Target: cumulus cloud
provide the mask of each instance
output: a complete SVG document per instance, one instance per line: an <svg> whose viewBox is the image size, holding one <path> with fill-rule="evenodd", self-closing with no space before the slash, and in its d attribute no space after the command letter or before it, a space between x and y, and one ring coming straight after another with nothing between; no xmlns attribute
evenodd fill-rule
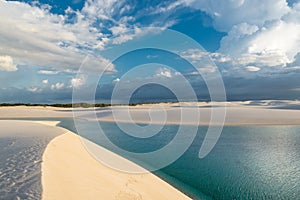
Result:
<svg viewBox="0 0 300 200"><path fill-rule="evenodd" d="M271 22L267 27L263 27L258 30L254 32L250 32L244 33L234 27L232 31L229 32L227 36L223 38L221 43L221 47L219 51L232 57L237 58L243 64L253 63L254 62L260 65L271 66L284 66L288 63L293 62L295 57L300 51L300 24L291 23L280 20L275 22Z"/></svg>
<svg viewBox="0 0 300 200"><path fill-rule="evenodd" d="M38 67L54 69L60 71L68 69L73 71L78 69L84 60L86 68L91 70L98 69L104 69L109 72L115 72L114 65L107 59L101 56L101 50L106 49L107 45L116 44L121 44L147 31L140 29L140 23L135 23L135 16L132 16L131 10L134 9L131 5L126 5L127 1L107 0L87 0L81 10L75 10L68 8L64 14L59 15L50 12L50 6L42 5L38 2L30 4L24 2L0 0L0 55L4 53L14 58L15 64L20 65L38 66ZM159 26L168 27L172 23L164 23L157 20L152 20L156 23L159 22ZM89 59L85 61L86 55L89 55ZM152 26L151 21L149 26ZM142 15L136 14L140 17Z"/></svg>
<svg viewBox="0 0 300 200"><path fill-rule="evenodd" d="M208 14L212 18L214 29L228 33L221 41L220 49L216 52L230 59L223 59L227 62L231 60L233 66L239 66L244 67L255 64L257 66L262 67L285 66L295 61L295 57L300 51L300 2L295 3L290 7L285 0L268 0L264 1L254 0L228 0L220 1L208 0L204 1L188 0L177 0L195 9L198 9ZM198 54L198 57L202 55Z"/></svg>
<svg viewBox="0 0 300 200"><path fill-rule="evenodd" d="M296 24L297 23L292 23L285 21L280 20L272 24L272 26L261 30L253 39L248 42L248 49L249 53L258 53L262 52L275 51L282 52L288 58L287 62L292 62L294 57L300 50L300 22Z"/></svg>
<svg viewBox="0 0 300 200"><path fill-rule="evenodd" d="M174 73L168 68L161 68L157 70L155 76L158 77L172 78L175 74L176 73Z"/></svg>
<svg viewBox="0 0 300 200"><path fill-rule="evenodd" d="M267 21L275 20L280 18L289 12L290 8L285 0L266 0L262 1L258 0L228 0L218 1L212 0L200 1L196 0L192 1L190 0L186 0L185 3L193 8L197 8L205 12L213 18L213 22L216 29L222 31L229 32L233 26L242 23L253 24L261 26Z"/></svg>
<svg viewBox="0 0 300 200"><path fill-rule="evenodd" d="M15 71L17 70L17 66L13 63L13 58L9 56L0 56L0 70L7 71Z"/></svg>
<svg viewBox="0 0 300 200"><path fill-rule="evenodd" d="M92 52L95 49L103 48L105 36L98 30L90 25L90 21L84 19L81 13L69 10L66 15L57 15L50 12L48 7L44 6L31 5L21 2L0 0L0 41L1 45L0 50L0 54L5 54L14 58L15 64L25 65L49 67L61 69L77 69L88 53L90 55L89 64L91 68L96 67L105 68L110 61ZM77 22L71 23L66 22L70 13L75 14ZM15 69L14 66L9 69Z"/></svg>
<svg viewBox="0 0 300 200"><path fill-rule="evenodd" d="M197 61L197 60L201 60L203 58L208 56L209 54L208 52L200 50L201 49L187 49L187 50L180 52L179 51L180 56L186 59Z"/></svg>
<svg viewBox="0 0 300 200"><path fill-rule="evenodd" d="M79 76L81 77L72 78L70 82L70 86L74 88L79 88L83 86L86 82L85 77L83 76Z"/></svg>
<svg viewBox="0 0 300 200"><path fill-rule="evenodd" d="M51 85L50 89L53 90L60 90L64 88L65 86L65 84L63 83L57 82L59 83L53 84Z"/></svg>

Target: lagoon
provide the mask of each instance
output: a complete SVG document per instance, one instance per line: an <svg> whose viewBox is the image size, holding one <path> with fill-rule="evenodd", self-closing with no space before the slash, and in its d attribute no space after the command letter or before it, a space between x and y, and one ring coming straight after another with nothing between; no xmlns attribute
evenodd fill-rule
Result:
<svg viewBox="0 0 300 200"><path fill-rule="evenodd" d="M208 126L199 126L197 134L192 144L184 154L180 158L170 165L154 172L159 176L179 189L194 199L300 199L300 126L225 126L218 142L210 154L203 159L199 159L198 154ZM145 139L135 138L126 134L117 127L116 123L106 122L101 122L100 124L107 137L116 145L121 148L131 152L142 153L156 150L162 148L167 144L172 141L178 129L178 125L166 125L159 133L152 137ZM98 122L84 122L80 125L84 130L84 137L98 144L118 153L117 149L106 143L96 130L90 129L92 123L98 123ZM71 121L63 121L60 125L75 132L74 125ZM146 163L155 165L155 160L142 160L138 164ZM188 131L185 137L189 137ZM123 154L122 156L129 158L128 156ZM131 157L130 159L137 161Z"/></svg>

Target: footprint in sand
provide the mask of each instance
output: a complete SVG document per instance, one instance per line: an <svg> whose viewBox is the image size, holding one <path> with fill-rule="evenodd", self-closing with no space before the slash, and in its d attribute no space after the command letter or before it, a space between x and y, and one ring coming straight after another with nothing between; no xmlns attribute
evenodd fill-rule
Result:
<svg viewBox="0 0 300 200"><path fill-rule="evenodd" d="M126 189L128 190L124 190L120 191L119 192L115 198L115 200L143 200L143 198L141 194L137 192L130 190Z"/></svg>

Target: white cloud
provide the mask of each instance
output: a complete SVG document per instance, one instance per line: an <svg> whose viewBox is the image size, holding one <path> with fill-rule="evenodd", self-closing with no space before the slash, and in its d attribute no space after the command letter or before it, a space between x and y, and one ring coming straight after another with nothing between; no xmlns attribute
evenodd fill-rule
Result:
<svg viewBox="0 0 300 200"><path fill-rule="evenodd" d="M210 54L208 52L200 50L201 49L187 49L186 51L180 52L179 53L181 57L187 59L197 61L202 59L203 58L208 58L206 57Z"/></svg>
<svg viewBox="0 0 300 200"><path fill-rule="evenodd" d="M178 53L183 58L187 59L192 62L200 64L199 60L201 63L200 65L206 64L207 65L209 61L212 61L221 63L230 62L231 60L231 58L230 57L220 53L216 52L212 53L199 49L188 49L186 50Z"/></svg>
<svg viewBox="0 0 300 200"><path fill-rule="evenodd" d="M245 67L249 65L253 65L261 67L268 66L285 66L295 60L295 56L300 52L300 2L296 3L290 8L285 0L267 0L263 1L257 0L228 0L220 1L208 0L204 1L190 0L177 0L183 2L187 5L205 12L212 17L214 27L218 30L227 32L226 36L222 38L220 49L216 52L230 59L221 59L227 62L231 60L231 64L235 66L241 65L241 67ZM218 62L222 60L214 60Z"/></svg>
<svg viewBox="0 0 300 200"><path fill-rule="evenodd" d="M172 74L170 70L171 69L165 68L161 68L156 72L156 76L170 78L172 78Z"/></svg>
<svg viewBox="0 0 300 200"><path fill-rule="evenodd" d="M120 81L120 78L117 78L115 79L111 82L116 83Z"/></svg>
<svg viewBox="0 0 300 200"><path fill-rule="evenodd" d="M189 4L193 2L195 0L177 0L179 1L175 1L167 4L167 6L162 6L155 8L157 9L152 12L154 14L159 14L171 11L177 8L178 7L182 6L184 4Z"/></svg>
<svg viewBox="0 0 300 200"><path fill-rule="evenodd" d="M59 82L55 84L52 84L50 88L52 89L50 90L60 90L64 88L65 84L63 83L59 83Z"/></svg>
<svg viewBox="0 0 300 200"><path fill-rule="evenodd" d="M172 77L180 75L180 73L176 71L175 72L171 71L171 69L164 67L163 68L159 68L155 73L155 77L161 77L168 78L172 78Z"/></svg>
<svg viewBox="0 0 300 200"><path fill-rule="evenodd" d="M258 65L263 66L284 66L289 63L293 62L295 57L300 51L300 22L297 24L284 21L280 20L275 22L271 22L267 27L262 27L257 31L246 34L241 31L235 31L235 27L229 32L227 36L223 38L221 43L221 47L219 51L232 57L236 59L241 64L249 64L254 62Z"/></svg>
<svg viewBox="0 0 300 200"><path fill-rule="evenodd" d="M85 76L79 76L81 77L72 78L70 82L70 86L75 88L79 88L83 86L84 85L86 81L84 77Z"/></svg>
<svg viewBox="0 0 300 200"><path fill-rule="evenodd" d="M207 64L208 65L204 65L203 67L197 69L202 75L208 73L212 73L216 72L216 67L215 67L211 65Z"/></svg>
<svg viewBox="0 0 300 200"><path fill-rule="evenodd" d="M48 79L44 79L46 80L42 80L43 85L44 84L48 84L49 80L48 82Z"/></svg>
<svg viewBox="0 0 300 200"><path fill-rule="evenodd" d="M257 0L225 0L219 1L211 0L201 1L195 0L193 1L189 0L185 0L186 4L194 8L197 8L207 13L213 18L213 22L216 29L222 31L229 32L233 26L242 23L253 24L261 26L267 21L274 20L278 19L289 12L290 10L285 0L263 0L265 1Z"/></svg>
<svg viewBox="0 0 300 200"><path fill-rule="evenodd" d="M33 93L38 92L41 90L37 87L31 87L26 89L28 90L26 91L28 91Z"/></svg>
<svg viewBox="0 0 300 200"><path fill-rule="evenodd" d="M40 7L21 2L0 0L0 54L4 54L14 58L15 64L48 67L59 69L77 69L81 64L88 53L90 55L89 64L90 68L98 67L98 69L106 67L109 61L101 56L93 54L92 51L95 49L103 48L105 41L105 36L97 29L92 26L89 18L85 18L82 13L73 11L69 8L66 15L57 15L49 12L49 8L44 6ZM67 15L73 13L76 17L75 23L66 23Z"/></svg>
<svg viewBox="0 0 300 200"><path fill-rule="evenodd" d="M112 32L114 37L110 38L112 44L121 44L148 33L149 32L155 32L164 30L167 27L171 25L169 24L165 24L165 26L158 28L154 26L150 25L149 27L143 28L139 28L138 26L134 25L135 26L130 26L123 24L119 24L117 25L110 28L110 29Z"/></svg>
<svg viewBox="0 0 300 200"><path fill-rule="evenodd" d="M111 19L112 21L112 16L115 12L119 12L113 8L118 6L115 4L117 3L122 4L123 1L113 0L87 0L82 10L82 13L86 16L96 21L98 18L107 19Z"/></svg>
<svg viewBox="0 0 300 200"><path fill-rule="evenodd" d="M245 67L246 70L252 72L256 72L262 70L258 67L252 66L249 66Z"/></svg>
<svg viewBox="0 0 300 200"><path fill-rule="evenodd" d="M141 28L128 24L135 21L139 16L119 16L133 9L130 5L124 6L124 0L86 0L82 11L75 11L70 8L66 9L66 15L51 14L48 6L39 7L20 2L0 0L0 55L7 55L13 59L10 68L16 70L16 65L24 65L41 66L45 69L54 69L52 70L40 70L38 74L56 74L66 70L74 72L81 64L88 53L90 56L86 64L91 69L102 69L108 65L110 61L98 55L91 53L96 49L103 49L109 44L120 44L132 39L142 33ZM159 4L148 9L150 13L155 9L159 13L171 12L179 7L187 5L205 12L212 17L214 26L217 30L228 32L222 40L220 49L215 53L199 52L191 50L182 53L182 57L194 60L201 60L203 56L209 55L217 64L230 64L236 67L240 65L242 71L245 67L254 65L260 68L267 66L284 66L294 61L294 57L300 50L300 3L296 3L292 8L288 6L285 0L226 0L222 1L208 0L204 1L192 0L178 0L169 4ZM159 25L165 23L163 29L173 24L172 18L165 17L169 20L156 20ZM113 35L101 33L102 29L111 31ZM173 73L161 72L164 77L172 76ZM114 67L111 63L109 71L114 72ZM73 23L65 23L71 20ZM69 18L72 14L73 19Z"/></svg>
<svg viewBox="0 0 300 200"><path fill-rule="evenodd" d="M242 51L246 52L247 48L247 43L252 34L253 34L258 31L259 28L255 25L250 25L246 23L242 23L234 26L232 28L228 33L228 35L222 38L221 43L221 47L218 52L227 53L233 55L238 54Z"/></svg>
<svg viewBox="0 0 300 200"><path fill-rule="evenodd" d="M113 35L119 35L127 32L128 30L125 24L119 24L119 25L111 27L110 30L112 31Z"/></svg>
<svg viewBox="0 0 300 200"><path fill-rule="evenodd" d="M13 63L13 58L9 56L0 56L0 70L7 71L15 71L17 70L17 66Z"/></svg>
<svg viewBox="0 0 300 200"><path fill-rule="evenodd" d="M216 62L221 63L231 62L233 60L228 56L226 56L220 53L210 53L210 56L212 60Z"/></svg>
<svg viewBox="0 0 300 200"><path fill-rule="evenodd" d="M127 34L122 35L122 34L117 37L113 39L113 44L121 44L133 39L133 35Z"/></svg>
<svg viewBox="0 0 300 200"><path fill-rule="evenodd" d="M262 29L260 33L256 35L253 39L249 41L248 45L248 49L249 53L257 53L269 51L280 51L284 53L288 58L291 63L294 57L300 50L300 21L298 24L286 22L280 20L267 29Z"/></svg>
<svg viewBox="0 0 300 200"><path fill-rule="evenodd" d="M120 44L132 39L148 31L139 29L140 24L135 25L131 24L136 20L133 16L126 15L133 7L125 4L124 0L86 0L84 6L80 11L76 11L70 8L66 10L64 15L55 14L50 12L50 7L41 5L37 2L32 4L15 1L8 1L0 0L0 55L4 53L14 58L15 65L25 65L36 66L40 68L50 68L58 71L69 70L73 71L78 69L81 65L83 60L89 55L89 59L85 64L88 69L103 69L108 66L107 72L115 72L114 66L109 60L102 57L97 50L102 50L111 44ZM174 23L169 21L163 22L155 20L154 24L164 24L162 29L167 27ZM121 17L116 18L116 14ZM106 32L110 30L112 34Z"/></svg>
<svg viewBox="0 0 300 200"><path fill-rule="evenodd" d="M265 66L271 67L280 66L285 66L289 61L288 57L286 56L284 52L277 50L279 51L274 50L270 50L268 51L264 51L256 53L248 53L240 55L240 57L236 58L235 59L233 64L237 65L241 65L243 66L251 64L255 64L258 66L264 67Z"/></svg>
<svg viewBox="0 0 300 200"><path fill-rule="evenodd" d="M39 69L38 74L50 75L54 75L59 73L59 71L47 70L40 70Z"/></svg>

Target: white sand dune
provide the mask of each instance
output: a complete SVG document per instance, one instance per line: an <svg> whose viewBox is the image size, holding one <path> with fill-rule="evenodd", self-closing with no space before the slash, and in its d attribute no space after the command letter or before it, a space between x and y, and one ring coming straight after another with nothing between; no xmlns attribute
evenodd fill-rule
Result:
<svg viewBox="0 0 300 200"><path fill-rule="evenodd" d="M100 163L91 156L84 147L79 136L65 129L54 126L59 122L55 121L0 120L1 134L2 138L11 137L16 138L17 146L21 140L24 147L16 146L18 150L17 155L8 157L6 161L14 168L10 168L3 166L5 170L0 173L2 178L6 178L3 183L5 185L10 184L10 180L19 182L18 185L14 185L15 189L9 189L10 196L1 196L7 198L35 198L39 199L42 191L42 199L56 200L67 199L77 200L88 199L122 199L126 200L139 199L189 199L188 197L164 181L152 174L148 173L138 175L120 172L110 168ZM95 149L102 152L114 159L119 159L120 163L134 166L135 164L109 151L94 144ZM40 186L40 175L42 178L42 189ZM28 190L20 191L19 186ZM0 190L6 191L6 187ZM34 179L27 177L32 177L34 174ZM12 161L15 166L11 165ZM19 180L13 177L20 178ZM19 140L18 138L25 138Z"/></svg>
<svg viewBox="0 0 300 200"><path fill-rule="evenodd" d="M82 144L79 137L71 132L68 132L52 140L47 147L43 156L42 171L43 197L44 200L72 199L76 200L87 199L109 199L131 200L150 199L156 200L163 199L179 199L177 200L189 199L188 197L151 173L143 174L131 174L117 171L106 166L95 160L86 150ZM114 154L110 152L111 156L115 159L124 159ZM109 153L108 151L99 147L99 151L105 151ZM127 161L129 165L133 164L129 161Z"/></svg>
<svg viewBox="0 0 300 200"><path fill-rule="evenodd" d="M89 120L110 121L116 121L112 111L114 108L115 114L118 118L117 121L130 122L126 117L122 117L129 111L132 119L135 123L153 123L157 124L162 123L173 124L177 124L181 123L181 113L183 109L186 112L194 112L197 108L200 114L200 121L189 120L185 120L184 124L215 125L221 125L217 124L211 123L211 117L212 105L217 112L222 112L225 105L226 109L226 115L224 125L278 125L300 125L300 109L291 109L294 108L300 107L300 101L269 101L255 101L233 102L228 102L224 103L220 102L215 102L205 103L207 102L192 103L188 102L184 103L164 103L152 105L153 104L146 104L135 106L120 106L92 109L93 108L86 109L76 108L77 109L46 107L28 107L24 106L16 107L0 107L0 118L69 118L73 117L73 110L76 117ZM151 119L149 112L157 116L161 116L166 115L166 121L161 120L161 117ZM92 116L97 115L96 119Z"/></svg>
<svg viewBox="0 0 300 200"><path fill-rule="evenodd" d="M16 106L12 107L0 107L0 118L51 118L58 117L62 118L67 117L72 117L72 112L64 112L65 109L50 107L45 107L39 106L35 107L25 106Z"/></svg>
<svg viewBox="0 0 300 200"><path fill-rule="evenodd" d="M94 114L97 116L96 120L112 122L112 121L131 122L130 119L126 118L126 114L129 112L132 120L136 123L149 123L158 124L162 123L171 124L181 124L179 123L195 125L222 125L222 121L211 121L212 106L216 113L226 112L224 123L225 126L261 125L300 125L300 110L292 109L279 109L275 106L265 105L252 105L248 102L228 102L226 103L198 103L195 108L195 103L184 103L180 105L178 103L168 104L160 104L153 108L153 105L147 104L131 107L126 106L114 107L114 112L112 109L98 110L94 113L92 111L87 112L80 115L76 115L89 120L95 120ZM182 117L181 112L190 113L194 113L197 108L200 115L199 121L194 120L193 115L187 116L191 119L185 119L183 123L181 117ZM166 115L165 121L161 120L161 117L152 117L151 121L151 114L158 116ZM300 105L299 101L297 105ZM285 106L289 108L289 105Z"/></svg>
<svg viewBox="0 0 300 200"><path fill-rule="evenodd" d="M58 122L49 122L47 121L39 122L12 120L0 120L0 195L0 199L40 199L42 191L41 178L41 165L43 153L48 143L55 137L65 132L65 131L53 126Z"/></svg>

